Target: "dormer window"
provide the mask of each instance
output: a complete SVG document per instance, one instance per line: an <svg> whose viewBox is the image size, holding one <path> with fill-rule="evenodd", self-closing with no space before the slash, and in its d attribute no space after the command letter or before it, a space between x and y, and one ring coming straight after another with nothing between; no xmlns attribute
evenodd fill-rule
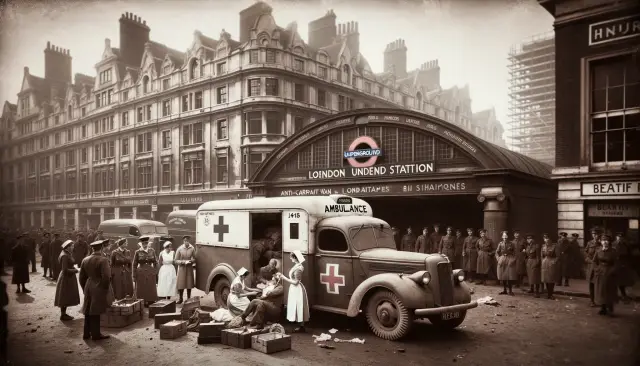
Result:
<svg viewBox="0 0 640 366"><path fill-rule="evenodd" d="M189 72L190 79L194 79L198 77L199 75L198 70L199 64L197 59L193 59L190 65Z"/></svg>
<svg viewBox="0 0 640 366"><path fill-rule="evenodd" d="M149 93L150 89L150 81L148 76L144 76L143 81L143 92L144 94Z"/></svg>
<svg viewBox="0 0 640 366"><path fill-rule="evenodd" d="M111 68L100 72L99 77L100 86L101 85L112 81L112 70Z"/></svg>
<svg viewBox="0 0 640 366"><path fill-rule="evenodd" d="M347 83L351 80L350 69L351 68L347 65L344 65L342 69L342 82Z"/></svg>
<svg viewBox="0 0 640 366"><path fill-rule="evenodd" d="M423 93L419 92L416 94L416 98L415 101L416 105L415 107L420 110L422 110L423 106L423 101L422 94Z"/></svg>
<svg viewBox="0 0 640 366"><path fill-rule="evenodd" d="M169 65L165 65L163 69L163 73L164 75L168 75L171 71L171 66Z"/></svg>
<svg viewBox="0 0 640 366"><path fill-rule="evenodd" d="M21 99L20 105L21 111L21 115L24 116L28 114L29 113L30 105L30 100L28 96L26 97Z"/></svg>
<svg viewBox="0 0 640 366"><path fill-rule="evenodd" d="M73 110L71 105L69 105L68 108L67 112L67 116L68 120L71 120L73 117Z"/></svg>

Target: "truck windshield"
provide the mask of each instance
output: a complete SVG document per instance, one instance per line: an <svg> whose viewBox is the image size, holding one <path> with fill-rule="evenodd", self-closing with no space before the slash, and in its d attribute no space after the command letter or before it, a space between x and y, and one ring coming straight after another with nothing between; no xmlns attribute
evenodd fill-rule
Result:
<svg viewBox="0 0 640 366"><path fill-rule="evenodd" d="M167 228L163 226L143 225L141 226L140 227L140 231L143 235L146 234L168 234L168 230Z"/></svg>
<svg viewBox="0 0 640 366"><path fill-rule="evenodd" d="M361 251L377 248L384 248L395 249L396 247L391 230L387 228L380 229L380 227L364 226L358 226L350 229L351 242L354 249Z"/></svg>

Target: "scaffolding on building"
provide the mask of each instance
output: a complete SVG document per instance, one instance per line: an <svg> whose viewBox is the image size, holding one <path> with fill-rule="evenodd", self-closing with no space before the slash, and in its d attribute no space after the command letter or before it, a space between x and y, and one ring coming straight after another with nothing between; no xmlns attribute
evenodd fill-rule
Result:
<svg viewBox="0 0 640 366"><path fill-rule="evenodd" d="M555 166L555 42L553 32L549 32L531 37L520 44L512 47L509 53L509 116L508 131L509 145L511 149L535 159Z"/></svg>

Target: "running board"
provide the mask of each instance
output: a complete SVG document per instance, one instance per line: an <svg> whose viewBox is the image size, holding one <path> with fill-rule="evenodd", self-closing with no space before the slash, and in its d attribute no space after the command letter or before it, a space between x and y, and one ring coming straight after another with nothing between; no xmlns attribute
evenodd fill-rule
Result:
<svg viewBox="0 0 640 366"><path fill-rule="evenodd" d="M343 315L347 315L347 310L328 306L314 305L313 304L312 309L321 311Z"/></svg>

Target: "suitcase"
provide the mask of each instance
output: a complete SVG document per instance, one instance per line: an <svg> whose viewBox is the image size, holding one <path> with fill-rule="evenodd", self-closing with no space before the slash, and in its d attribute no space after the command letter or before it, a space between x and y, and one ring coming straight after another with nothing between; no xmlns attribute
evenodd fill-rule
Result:
<svg viewBox="0 0 640 366"><path fill-rule="evenodd" d="M154 318L155 314L172 313L176 313L176 302L172 300L161 300L154 303L149 306L149 318Z"/></svg>
<svg viewBox="0 0 640 366"><path fill-rule="evenodd" d="M159 329L161 325L174 320L181 320L181 313L175 312L177 313L174 313L156 314L154 318L154 325L155 329Z"/></svg>
<svg viewBox="0 0 640 366"><path fill-rule="evenodd" d="M200 335L197 339L197 344L201 345L212 344L217 344L221 343L221 336L213 337L200 337Z"/></svg>
<svg viewBox="0 0 640 366"><path fill-rule="evenodd" d="M160 339L176 339L183 336L187 334L187 322L178 320L173 320L161 325L160 326Z"/></svg>
<svg viewBox="0 0 640 366"><path fill-rule="evenodd" d="M221 343L229 346L242 349L246 349L251 348L252 336L267 333L267 330L263 329L261 330L241 328L235 329L226 329L221 332Z"/></svg>
<svg viewBox="0 0 640 366"><path fill-rule="evenodd" d="M291 349L291 336L289 335L278 333L266 333L252 336L252 340L251 347L255 350L263 353L268 354L279 352Z"/></svg>
<svg viewBox="0 0 640 366"><path fill-rule="evenodd" d="M212 323L201 323L199 326L199 337L205 337L203 338L212 337L221 337L221 333L225 328L225 323L216 323L210 322Z"/></svg>

